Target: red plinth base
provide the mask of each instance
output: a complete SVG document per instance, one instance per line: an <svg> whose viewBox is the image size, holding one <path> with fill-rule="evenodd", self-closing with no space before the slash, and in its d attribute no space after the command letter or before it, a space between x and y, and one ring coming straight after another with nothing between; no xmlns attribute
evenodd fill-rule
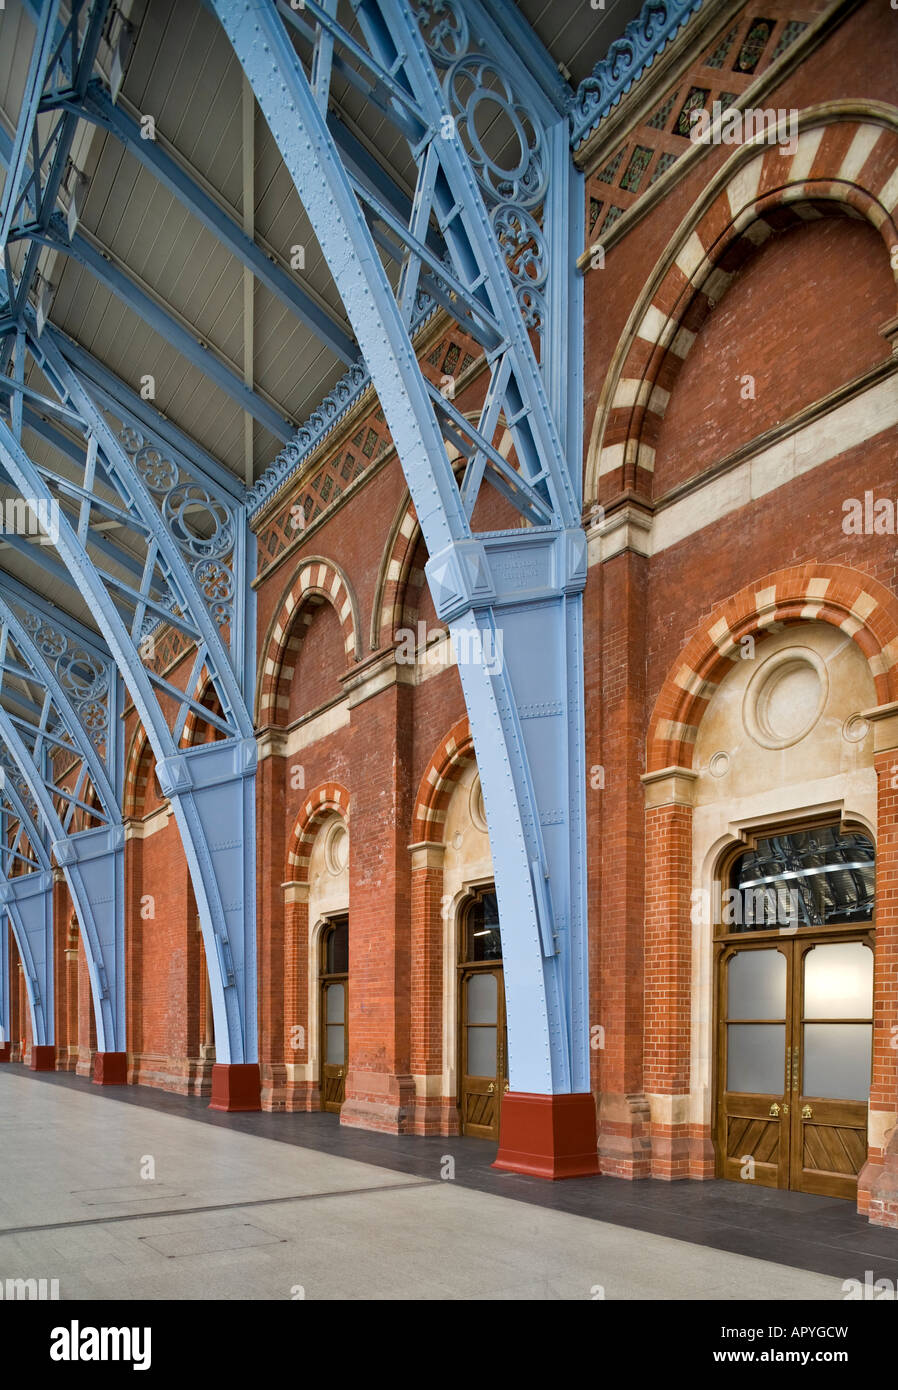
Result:
<svg viewBox="0 0 898 1390"><path fill-rule="evenodd" d="M261 1077L259 1064L215 1064L212 1069L212 1095L209 1108L225 1112L261 1111Z"/></svg>
<svg viewBox="0 0 898 1390"><path fill-rule="evenodd" d="M55 1071L55 1045L32 1045L31 1052L30 1069L37 1071Z"/></svg>
<svg viewBox="0 0 898 1390"><path fill-rule="evenodd" d="M103 1085L122 1085L127 1084L127 1054L123 1052L97 1052L94 1057L94 1062L92 1080L94 1084Z"/></svg>
<svg viewBox="0 0 898 1390"><path fill-rule="evenodd" d="M599 1175L595 1100L590 1093L550 1095L510 1092L504 1095L501 1108L499 1150L493 1167L550 1179Z"/></svg>
<svg viewBox="0 0 898 1390"><path fill-rule="evenodd" d="M6 1043L4 1044L0 1044L0 1063L7 1063L11 1061L11 1043Z"/></svg>

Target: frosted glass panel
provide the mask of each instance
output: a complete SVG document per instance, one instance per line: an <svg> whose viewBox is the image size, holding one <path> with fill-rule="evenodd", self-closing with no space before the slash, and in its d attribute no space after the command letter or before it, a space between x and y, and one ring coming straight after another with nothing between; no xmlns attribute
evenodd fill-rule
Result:
<svg viewBox="0 0 898 1390"><path fill-rule="evenodd" d="M729 1024L728 1032L727 1091L779 1095L783 1094L785 1082L785 1024Z"/></svg>
<svg viewBox="0 0 898 1390"><path fill-rule="evenodd" d="M867 1101L870 1087L871 1067L872 1024L859 1024L820 1023L804 1025L804 1069L802 1081L802 1094L813 1097Z"/></svg>
<svg viewBox="0 0 898 1390"><path fill-rule="evenodd" d="M728 1018L735 1019L768 1018L785 1019L787 959L779 950L772 950L741 951L730 960L728 967Z"/></svg>
<svg viewBox="0 0 898 1390"><path fill-rule="evenodd" d="M872 1018L873 980L873 954L869 947L861 943L846 943L819 944L805 956L805 983L804 1014L805 1018Z"/></svg>
<svg viewBox="0 0 898 1390"><path fill-rule="evenodd" d="M342 1065L345 1060L345 1036L342 1024L329 1024L326 1029L326 1063L331 1064Z"/></svg>
<svg viewBox="0 0 898 1390"><path fill-rule="evenodd" d="M484 973L471 976L467 983L467 1023L489 1023L497 1022L497 979L493 973Z"/></svg>
<svg viewBox="0 0 898 1390"><path fill-rule="evenodd" d="M467 1074L473 1076L495 1077L496 1073L496 1055L497 1029L493 1027L468 1027L467 1032Z"/></svg>
<svg viewBox="0 0 898 1390"><path fill-rule="evenodd" d="M328 1024L342 1024L344 1020L344 986L340 984L335 984L328 987L326 993L326 1020Z"/></svg>

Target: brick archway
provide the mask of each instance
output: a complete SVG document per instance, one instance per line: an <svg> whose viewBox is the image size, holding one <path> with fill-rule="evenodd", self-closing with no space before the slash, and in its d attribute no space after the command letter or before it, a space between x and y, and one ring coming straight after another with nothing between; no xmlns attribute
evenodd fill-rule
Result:
<svg viewBox="0 0 898 1390"><path fill-rule="evenodd" d="M435 750L421 779L414 806L412 837L414 843L441 843L447 808L453 791L462 774L465 762L474 756L474 747L468 718L464 717L456 723Z"/></svg>
<svg viewBox="0 0 898 1390"><path fill-rule="evenodd" d="M700 327L743 263L774 233L826 214L867 219L882 237L889 255L898 241L898 122L893 108L873 104L862 110L848 102L802 112L799 122L800 133L794 155L784 154L779 146L754 141L738 149L685 217L634 309L605 384L593 428L587 462L585 497L591 503L609 483L615 493L630 487L651 496L655 448L673 386Z"/></svg>
<svg viewBox="0 0 898 1390"><path fill-rule="evenodd" d="M149 745L148 737L142 725L138 725L133 736L126 758L126 766L123 805L123 818L128 819L140 814L146 792L150 765L153 759L146 756Z"/></svg>
<svg viewBox="0 0 898 1390"><path fill-rule="evenodd" d="M769 574L739 591L705 618L681 651L658 694L648 727L646 768L647 774L675 766L691 768L697 728L710 700L746 636L764 637L774 624L807 620L825 621L839 627L857 642L869 663L880 705L898 699L898 599L876 579L840 564L793 567Z"/></svg>
<svg viewBox="0 0 898 1390"><path fill-rule="evenodd" d="M294 662L302 641L302 613L322 602L329 602L336 612L342 628L348 664L359 660L362 654L357 601L347 578L335 562L314 555L304 559L281 602L266 636L256 695L256 726L277 723L288 696L281 691L281 683L292 675Z"/></svg>
<svg viewBox="0 0 898 1390"><path fill-rule="evenodd" d="M347 789L337 782L320 783L306 798L292 831L286 857L285 882L308 883L308 869L311 850L322 821L330 815L338 814L348 826L350 798Z"/></svg>
<svg viewBox="0 0 898 1390"><path fill-rule="evenodd" d="M716 1169L710 1129L688 1123L677 1098L689 1095L693 1084L691 1047L694 927L692 921L693 752L701 718L747 637L762 638L787 624L814 621L832 624L854 640L865 656L875 684L879 717L891 716L898 696L898 599L874 578L845 566L811 564L769 574L735 594L704 618L669 670L654 705L647 736L645 842L646 893L644 915L644 1088L651 1101L651 1172L660 1177L712 1177ZM898 1211L898 1145L886 1152L885 1143L898 1108L898 1056L891 1045L892 1029L898 1025L898 908L889 889L898 869L898 800L890 784L896 753L885 741L872 755L877 779L877 887L873 1054L868 1161L858 1180L859 1209L880 1218L890 1203Z"/></svg>
<svg viewBox="0 0 898 1390"><path fill-rule="evenodd" d="M378 577L373 606L370 639L372 650L391 647L396 629L401 619L412 561L420 536L420 531L414 506L406 493L391 530Z"/></svg>

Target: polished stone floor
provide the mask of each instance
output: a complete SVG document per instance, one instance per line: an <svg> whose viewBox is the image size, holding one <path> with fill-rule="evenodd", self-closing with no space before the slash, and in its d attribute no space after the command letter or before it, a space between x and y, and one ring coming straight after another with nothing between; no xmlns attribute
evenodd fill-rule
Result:
<svg viewBox="0 0 898 1390"><path fill-rule="evenodd" d="M846 1202L725 1183L631 1183L609 1178L550 1183L492 1170L493 1147L477 1140L399 1138L346 1129L332 1115L222 1115L208 1111L206 1102L139 1087L100 1089L70 1074L38 1074L8 1064L0 1069L0 1278L58 1278L61 1299L621 1299L841 1300L844 1279L887 1276L898 1284L898 1234L871 1228Z"/></svg>

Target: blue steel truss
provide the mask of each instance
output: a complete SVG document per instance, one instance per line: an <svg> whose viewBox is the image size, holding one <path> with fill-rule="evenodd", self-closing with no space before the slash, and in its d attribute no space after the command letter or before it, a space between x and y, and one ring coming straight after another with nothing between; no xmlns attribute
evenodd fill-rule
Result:
<svg viewBox="0 0 898 1390"><path fill-rule="evenodd" d="M221 469L204 469L195 449L182 450L174 427L154 431L155 413L134 408L133 396L73 364L59 335L43 334L30 299L42 245L61 240L66 254L78 254L81 245L71 221L61 222L59 210L73 140L109 15L106 0L74 0L63 23L58 0L46 0L35 16L36 37L15 139L6 151L7 174L0 209L3 268L0 278L0 413L0 469L30 511L54 523L40 535L6 535L7 544L77 590L94 615L107 654L125 681L154 750L160 784L172 801L193 882L207 952L219 1061L255 1060L254 788L255 750L246 692L252 688L254 653L245 622L250 571L245 516L233 485L222 486ZM104 761L90 745L89 719L50 684L37 699L25 669L40 658L10 599L4 626L2 733L75 900L91 964L100 1051L124 1051L122 826ZM207 354L199 359L207 372L283 439L290 425ZM174 632L192 661L184 690L165 678L154 645L162 631ZM207 747L185 748L183 734L190 712L214 727L221 741ZM23 443L30 428L55 445L60 463L37 465ZM67 739L82 761L61 785L50 762L67 757ZM198 695L211 682L221 713L204 708ZM71 828L77 811L98 823L76 833ZM135 291L124 276L113 287L133 303ZM51 113L49 128L36 124L40 112Z"/></svg>
<svg viewBox="0 0 898 1390"><path fill-rule="evenodd" d="M578 402L565 399L580 363L569 358L577 184L569 165L567 116L521 64L505 32L475 0L433 0L413 6L403 0L355 0L353 30L339 23L336 4L213 1L280 150L341 294L404 469L429 554L428 578L438 612L454 634L490 826L503 934L511 1085L516 1091L547 1093L588 1089L583 737L582 594L587 569L580 520ZM349 83L407 138L419 174L409 219L401 218L346 168L324 116L332 83ZM422 290L481 345L490 378L480 419L474 426L423 376L410 341L410 322ZM472 531L473 508L486 480L524 517L525 529L487 534ZM519 157L502 166L477 135L482 102L500 106L519 139ZM493 441L502 423L512 433L515 463L500 454ZM467 459L459 485L447 456L449 442ZM400 265L398 288L394 294L379 252Z"/></svg>
<svg viewBox="0 0 898 1390"><path fill-rule="evenodd" d="M89 636L7 576L0 597L0 730L16 764L65 875L81 927L98 1028L100 1051L124 1051L124 888L122 852L120 699L115 665ZM10 881L11 900L26 892L28 906L20 920L32 961L52 962L52 934L39 950L33 933L44 926L52 932L52 915L47 902L32 902L36 887L15 876ZM35 1016L35 1037L39 1043L39 1019ZM49 817L46 796L56 815ZM40 798L31 789L41 787Z"/></svg>
<svg viewBox="0 0 898 1390"><path fill-rule="evenodd" d="M211 0L272 129L343 299L355 340L306 300L158 146L142 140L99 83L94 69L109 6L101 0L74 0L66 25L54 0L31 5L38 31L16 138L0 150L9 170L0 207L5 276L0 287L0 467L21 497L57 511L53 550L13 536L7 542L84 596L151 740L162 790L172 799L196 893L209 961L219 1061L256 1058L253 840L255 743L248 708L255 660L246 622L251 559L243 498L196 446L57 330L40 325L29 302L41 247L48 245L80 260L283 440L291 426L222 362L200 349L62 214L66 162L81 118L114 134L346 362L360 350L404 468L429 553L428 576L438 610L454 634L490 823L504 939L511 1081L517 1092L583 1091L588 1087L582 617L586 546L580 524L580 308L573 266L582 241L581 181L570 165L569 95L530 29L504 0L353 0L351 26L339 22L337 1ZM88 730L53 694L48 712L13 668L7 720L17 765L57 860L85 876L74 834L63 825L47 776L50 735L83 741ZM423 375L412 346L414 326L436 307L479 343L489 382L479 420L471 422ZM360 94L407 139L418 173L411 202L328 108L339 83ZM484 534L471 526L476 502L487 482L519 512L524 528ZM154 664L154 640L173 631L194 660L186 689L177 689ZM485 104L502 110L519 143L519 157L509 165L480 136ZM185 750L182 735L191 711L216 727L220 742ZM91 779L95 835L115 832L101 788ZM52 444L58 463L37 465L24 446L30 432ZM218 694L218 714L198 704L207 679ZM51 114L49 138L35 140L37 113ZM465 459L460 481L449 462L447 444ZM513 454L496 447L501 429L511 432ZM381 258L399 268L395 291ZM13 656L24 660L23 640L13 637Z"/></svg>
<svg viewBox="0 0 898 1390"><path fill-rule="evenodd" d="M172 802L189 865L206 942L220 1060L255 1060L255 981L253 844L255 744L246 701L245 525L242 511L172 450L120 418L112 423L50 335L38 336L29 306L16 333L15 376L9 379L11 424L0 419L0 465L16 491L53 517L54 551L91 608L109 651L125 681L155 753L160 786ZM82 439L79 465L35 465L20 439L25 392L14 387L34 373L45 383L68 425L76 423ZM10 745L53 834L55 859L90 892L106 899L95 853L86 858L88 832L67 835L42 780L25 765L28 749L17 736ZM163 628L175 630L192 659L188 684L181 690L160 672L154 639ZM183 748L182 735L190 712L215 727L222 741L207 747ZM131 570L105 540L103 524L113 519L129 543ZM113 1008L109 1033L117 1041L100 1050L123 1051L124 985L120 1010ZM122 947L123 930L94 931L97 954ZM203 707L198 696L208 680L218 695L220 714ZM104 853L121 857L121 826L109 830ZM108 993L111 970L97 988Z"/></svg>

